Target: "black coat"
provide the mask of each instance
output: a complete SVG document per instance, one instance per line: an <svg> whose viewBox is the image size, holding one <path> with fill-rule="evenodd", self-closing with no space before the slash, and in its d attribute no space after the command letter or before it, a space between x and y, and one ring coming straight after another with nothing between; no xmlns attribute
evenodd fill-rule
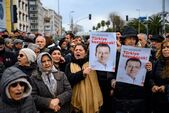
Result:
<svg viewBox="0 0 169 113"><path fill-rule="evenodd" d="M145 103L145 99L147 95L147 90L149 90L149 82L151 74L151 71L146 73L146 79L145 77L144 87L131 84L120 82L116 82L116 85L114 91L113 101L116 111L130 112L135 113L144 113L144 112L146 108ZM120 53L118 52L117 54L116 69L115 75L117 75L118 65Z"/></svg>
<svg viewBox="0 0 169 113"><path fill-rule="evenodd" d="M1 96L0 99L0 113L37 113L36 110L34 102L32 97L30 96L26 98L21 101L17 102L10 101L12 102L8 103L3 102Z"/></svg>
<svg viewBox="0 0 169 113"><path fill-rule="evenodd" d="M6 68L11 66L15 64L17 61L17 56L15 56L15 54L13 52L5 51L5 49L2 51L0 51L0 79L3 72Z"/></svg>
<svg viewBox="0 0 169 113"><path fill-rule="evenodd" d="M75 73L71 73L70 68L70 66L71 62L75 63L81 67L82 69L83 63L84 65L87 61L88 63L88 57L86 57L82 59L78 59L78 60L73 57L72 56L72 61L66 66L65 73L67 76L70 83L72 87L80 82L80 81L85 79L85 76L83 76L83 70L80 71Z"/></svg>
<svg viewBox="0 0 169 113"><path fill-rule="evenodd" d="M165 65L168 65L169 67L168 62L169 64L169 60L167 61L163 59L158 59L155 63L154 65L153 72L151 80L151 86L152 88L154 84L155 85L159 86L164 85L165 87L165 91L163 94L162 92L154 93L152 95L153 110L157 112L163 113L167 113L164 111L169 111L169 102L168 97L169 99L169 77L167 78L162 78L161 74L163 70L165 67ZM169 76L169 73L164 73L168 75L165 76Z"/></svg>

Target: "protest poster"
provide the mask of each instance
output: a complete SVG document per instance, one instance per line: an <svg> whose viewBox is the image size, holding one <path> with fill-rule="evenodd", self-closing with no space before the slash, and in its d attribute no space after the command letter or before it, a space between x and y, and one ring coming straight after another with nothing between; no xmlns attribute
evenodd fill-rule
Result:
<svg viewBox="0 0 169 113"><path fill-rule="evenodd" d="M121 52L120 57L118 68L116 80L117 81L132 84L142 86L144 86L145 77L146 75L146 71L145 66L148 61L149 61L150 53L150 48L140 48L136 47L126 46L123 45L121 48Z"/></svg>
<svg viewBox="0 0 169 113"><path fill-rule="evenodd" d="M117 49L116 40L116 33L100 32L92 32L90 33L90 37L89 54L89 65L92 69L96 70L105 71L114 72L115 70L116 54L116 47Z"/></svg>
<svg viewBox="0 0 169 113"><path fill-rule="evenodd" d="M6 27L6 19L5 16L6 18L5 7L5 0L0 0L0 29L5 29Z"/></svg>

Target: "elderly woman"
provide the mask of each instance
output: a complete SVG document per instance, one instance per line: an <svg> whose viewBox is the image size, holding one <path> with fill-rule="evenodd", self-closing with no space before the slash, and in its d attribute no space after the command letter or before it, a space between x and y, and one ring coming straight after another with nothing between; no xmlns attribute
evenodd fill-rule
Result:
<svg viewBox="0 0 169 113"><path fill-rule="evenodd" d="M101 91L98 82L96 71L90 69L87 54L87 48L82 44L77 44L75 47L74 52L74 56L70 64L68 64L65 71L72 86L73 90L71 104L73 105L75 113L95 113L99 112L99 109L103 103L103 101Z"/></svg>
<svg viewBox="0 0 169 113"><path fill-rule="evenodd" d="M36 59L36 55L34 51L28 48L23 48L19 51L18 58L17 56L18 62L14 65L17 67L23 71L23 72L29 76L31 76L32 73L35 68L36 70L36 62L35 64Z"/></svg>
<svg viewBox="0 0 169 113"><path fill-rule="evenodd" d="M1 79L0 84L0 90L1 94L0 99L0 113L38 113L36 112L36 108L34 102L34 101L31 95L32 88L28 80L28 76L19 69L13 66L14 67L7 68L4 72Z"/></svg>
<svg viewBox="0 0 169 113"><path fill-rule="evenodd" d="M31 77L32 81L33 89L32 94L34 98L35 102L37 108L40 113L56 113L54 112L61 113L70 113L71 111L70 107L71 93L71 87L67 79L66 75L62 72L56 69L54 65L53 64L53 60L50 54L46 52L43 52L39 54L37 60L38 67L39 69L34 72L33 73Z"/></svg>
<svg viewBox="0 0 169 113"><path fill-rule="evenodd" d="M167 40L162 42L161 47L158 54L158 60L155 62L153 70L153 75L151 79L151 84L152 88L151 88L153 95L153 113L168 113L169 109L169 40Z"/></svg>

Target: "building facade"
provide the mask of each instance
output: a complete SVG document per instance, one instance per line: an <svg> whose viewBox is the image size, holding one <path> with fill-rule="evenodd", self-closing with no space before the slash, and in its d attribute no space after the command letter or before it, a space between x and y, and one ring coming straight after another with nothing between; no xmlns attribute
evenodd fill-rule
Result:
<svg viewBox="0 0 169 113"><path fill-rule="evenodd" d="M29 32L30 30L30 24L28 16L28 0L14 0L13 3L17 7L16 10L17 15L12 15L15 16L16 16L17 20L15 24L15 29L18 29L22 31Z"/></svg>
<svg viewBox="0 0 169 113"><path fill-rule="evenodd" d="M49 34L53 36L57 35L61 35L62 23L62 17L55 12L54 10L50 9L45 9L44 7L44 32L45 34Z"/></svg>
<svg viewBox="0 0 169 113"><path fill-rule="evenodd" d="M36 32L41 33L45 32L44 31L43 23L44 25L43 9L42 4L40 0L29 0L29 13L30 27L30 32L36 33Z"/></svg>

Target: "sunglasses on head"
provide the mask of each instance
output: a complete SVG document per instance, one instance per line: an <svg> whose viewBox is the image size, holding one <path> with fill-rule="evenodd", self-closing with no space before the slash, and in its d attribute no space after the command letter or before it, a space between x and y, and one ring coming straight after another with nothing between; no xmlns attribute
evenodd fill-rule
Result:
<svg viewBox="0 0 169 113"><path fill-rule="evenodd" d="M22 87L27 85L25 84L27 83L21 82L17 82L10 85L12 87L17 87L19 85Z"/></svg>
<svg viewBox="0 0 169 113"><path fill-rule="evenodd" d="M22 54L17 55L20 57L21 57L25 56Z"/></svg>

